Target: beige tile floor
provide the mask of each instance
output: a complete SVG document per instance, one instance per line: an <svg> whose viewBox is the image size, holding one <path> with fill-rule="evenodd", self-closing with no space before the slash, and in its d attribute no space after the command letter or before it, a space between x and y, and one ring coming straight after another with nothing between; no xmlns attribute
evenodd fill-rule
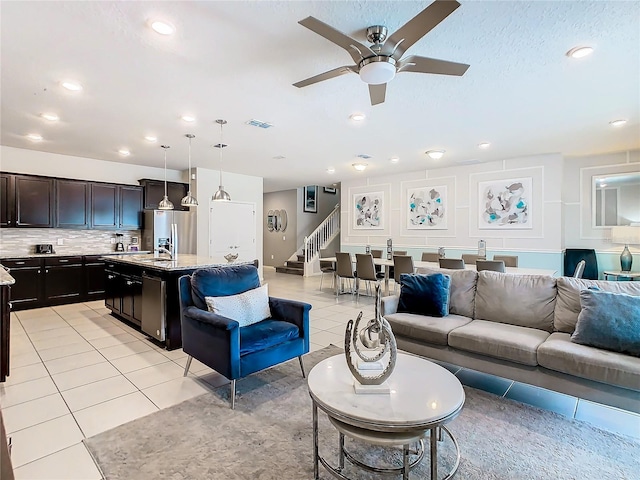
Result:
<svg viewBox="0 0 640 480"><path fill-rule="evenodd" d="M12 312L11 333L11 373L6 383L0 385L0 403L8 435L13 439L12 459L16 479L81 480L102 479L101 475L83 443L83 439L209 391L228 382L225 378L194 359L188 377L182 377L187 357L182 350L166 351L148 340L146 335L111 316L102 301ZM346 322L364 309L366 315L374 315L372 298L361 297L357 304L350 294L336 299L325 280L322 293L319 289L319 277L309 278L275 273L273 269L265 268L265 280L269 285L269 295L311 302L311 352L332 344L342 346Z"/></svg>

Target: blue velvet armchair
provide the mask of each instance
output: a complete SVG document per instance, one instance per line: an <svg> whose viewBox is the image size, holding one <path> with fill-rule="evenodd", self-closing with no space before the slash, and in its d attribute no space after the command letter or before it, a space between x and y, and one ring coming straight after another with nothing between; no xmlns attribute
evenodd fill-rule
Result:
<svg viewBox="0 0 640 480"><path fill-rule="evenodd" d="M179 280L180 309L183 351L189 355L184 373L186 377L193 357L231 380L231 409L235 407L236 380L298 356L303 377L305 373L302 358L309 350L309 312L312 305L301 302L269 297L271 317L251 325L240 327L237 321L208 311L205 298L235 295L260 287L258 271L254 265L236 265L197 270L191 275L182 276Z"/></svg>

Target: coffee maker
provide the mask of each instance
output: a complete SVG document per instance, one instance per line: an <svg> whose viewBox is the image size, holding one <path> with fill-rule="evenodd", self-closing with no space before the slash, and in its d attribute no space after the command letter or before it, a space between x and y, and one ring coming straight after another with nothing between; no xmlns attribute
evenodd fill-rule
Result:
<svg viewBox="0 0 640 480"><path fill-rule="evenodd" d="M123 234L117 233L116 234L116 245L115 250L118 252L124 252L124 245L122 240Z"/></svg>

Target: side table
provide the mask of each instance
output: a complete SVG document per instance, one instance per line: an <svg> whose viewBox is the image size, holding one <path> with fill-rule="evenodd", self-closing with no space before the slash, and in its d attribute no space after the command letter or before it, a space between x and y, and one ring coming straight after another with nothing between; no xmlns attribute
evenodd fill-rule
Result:
<svg viewBox="0 0 640 480"><path fill-rule="evenodd" d="M640 272L634 272L612 271L604 271L604 280L608 280L612 279L614 281L640 281Z"/></svg>

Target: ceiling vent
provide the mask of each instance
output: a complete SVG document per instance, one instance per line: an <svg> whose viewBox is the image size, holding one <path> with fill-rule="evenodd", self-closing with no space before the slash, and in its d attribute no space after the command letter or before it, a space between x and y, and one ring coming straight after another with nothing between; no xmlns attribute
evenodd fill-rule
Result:
<svg viewBox="0 0 640 480"><path fill-rule="evenodd" d="M265 129L273 127L273 125L269 123L254 119L252 119L244 123L248 125Z"/></svg>
<svg viewBox="0 0 640 480"><path fill-rule="evenodd" d="M360 154L356 156L359 158L364 159L369 159L373 157L367 154Z"/></svg>
<svg viewBox="0 0 640 480"><path fill-rule="evenodd" d="M481 163L481 160L477 158L472 158L474 159L470 159L455 161L456 164L463 165L468 165Z"/></svg>

